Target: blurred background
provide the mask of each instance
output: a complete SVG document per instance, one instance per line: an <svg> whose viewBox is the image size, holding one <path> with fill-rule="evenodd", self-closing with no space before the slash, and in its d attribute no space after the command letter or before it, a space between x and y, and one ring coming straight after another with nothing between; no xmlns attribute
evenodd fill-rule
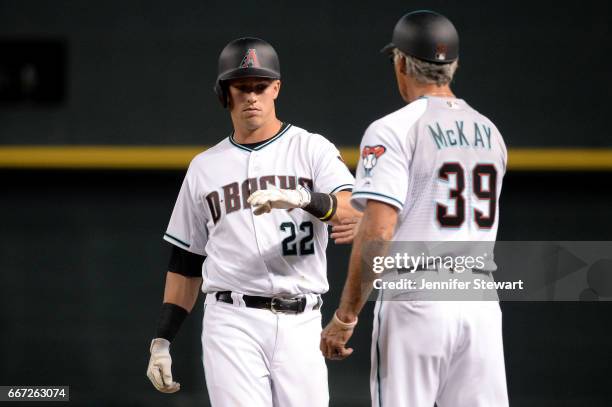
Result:
<svg viewBox="0 0 612 407"><path fill-rule="evenodd" d="M200 337L202 306L198 304L173 344L174 373L183 390L173 396L156 392L145 376L149 344L155 328L170 249L162 238L189 159L228 135L232 124L213 93L218 53L228 41L241 36L260 36L273 44L280 55L283 85L276 109L281 119L326 136L341 148L349 165L356 165L358 143L368 123L402 106L388 60L377 53L389 40L395 22L407 11L425 8L444 13L457 25L461 38L460 68L453 86L454 92L497 124L509 148L509 167L501 199L499 240L611 240L611 202L612 141L610 137L610 7L609 3L388 1L231 2L186 0L182 2L117 0L67 1L0 0L0 385L70 385L72 406L208 406L201 360ZM503 303L505 354L511 406L611 406L609 379L612 302L601 302ZM352 342L357 352L348 361L329 363L331 406L369 406L370 303ZM324 317L328 320L337 304L351 248L330 245L328 259L331 290L325 297Z"/></svg>

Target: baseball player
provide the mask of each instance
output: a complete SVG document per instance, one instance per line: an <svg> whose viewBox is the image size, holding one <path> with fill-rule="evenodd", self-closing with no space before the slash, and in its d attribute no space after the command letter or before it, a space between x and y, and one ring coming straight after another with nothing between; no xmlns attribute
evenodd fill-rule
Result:
<svg viewBox="0 0 612 407"><path fill-rule="evenodd" d="M403 16L396 24L391 43L382 50L392 56L399 93L408 105L377 120L367 128L361 144L361 155L351 202L364 213L353 247L347 279L339 307L332 320L322 333L321 350L329 359L343 359L353 352L346 345L358 321L358 315L372 287L362 289L362 283L371 277L361 261L384 253L384 245L371 245L376 242L395 241L495 241L499 216L499 199L507 158L506 148L501 135L492 122L453 94L449 85L457 67L459 38L456 29L446 17L430 11L417 11ZM372 351L371 390L372 406L449 407L508 406L501 327L501 312L497 301L436 301L388 300L385 291L379 293L375 309ZM439 266L422 268L421 275L452 276L455 271ZM469 269L465 273L491 280L489 271Z"/></svg>
<svg viewBox="0 0 612 407"><path fill-rule="evenodd" d="M256 38L240 38L229 43L220 53L215 90L222 105L228 108L234 129L231 135L192 160L179 193L164 239L173 245L157 333L151 344L147 375L159 391L171 393L180 390L171 373L170 344L196 300L200 288L206 295L202 337L203 361L208 392L212 406L328 406L327 367L318 348L321 329L321 295L328 290L326 271L327 222L340 224L358 214L348 203L354 180L335 146L323 137L277 119L274 103L281 88L279 60L271 44ZM343 229L337 237L350 241L350 230Z"/></svg>

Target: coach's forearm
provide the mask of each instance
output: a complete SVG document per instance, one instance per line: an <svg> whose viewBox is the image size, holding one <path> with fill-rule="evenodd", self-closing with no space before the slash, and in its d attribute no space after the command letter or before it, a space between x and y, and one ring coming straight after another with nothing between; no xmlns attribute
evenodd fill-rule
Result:
<svg viewBox="0 0 612 407"><path fill-rule="evenodd" d="M397 214L396 210L385 204L369 200L360 226L354 241L350 259L347 278L337 313L338 318L345 322L350 322L355 320L366 302L373 288L372 283L377 276L372 270L372 259L376 256L384 256L387 251L387 246L392 238L397 220Z"/></svg>
<svg viewBox="0 0 612 407"><path fill-rule="evenodd" d="M163 302L177 305L183 308L188 312L192 310L198 297L202 283L202 277L189 277L176 273L167 271Z"/></svg>
<svg viewBox="0 0 612 407"><path fill-rule="evenodd" d="M349 264L347 279L345 283L337 313L338 318L344 322L350 323L356 319L367 299L369 292L362 283L362 264L361 257L362 259L363 226L358 231L353 244Z"/></svg>

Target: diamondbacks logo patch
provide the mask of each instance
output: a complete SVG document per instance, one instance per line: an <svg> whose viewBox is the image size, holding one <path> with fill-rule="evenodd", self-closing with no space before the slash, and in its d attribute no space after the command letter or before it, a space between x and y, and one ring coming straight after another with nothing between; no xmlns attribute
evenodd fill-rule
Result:
<svg viewBox="0 0 612 407"><path fill-rule="evenodd" d="M256 49L248 49L239 67L242 68L252 68L250 67L258 68L260 67L260 63L259 63L256 51Z"/></svg>
<svg viewBox="0 0 612 407"><path fill-rule="evenodd" d="M379 158L386 152L386 148L382 145L377 145L375 146L364 146L362 153L363 165L365 172L365 176L370 176L373 169L376 165Z"/></svg>

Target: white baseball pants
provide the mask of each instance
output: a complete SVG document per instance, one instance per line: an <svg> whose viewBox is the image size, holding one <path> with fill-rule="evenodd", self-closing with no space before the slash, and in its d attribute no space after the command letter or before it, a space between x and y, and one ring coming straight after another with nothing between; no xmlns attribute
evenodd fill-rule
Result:
<svg viewBox="0 0 612 407"><path fill-rule="evenodd" d="M377 301L375 309L372 346L371 393L373 407L433 407L435 402L440 407L508 407L502 336L501 312L497 301L389 301Z"/></svg>
<svg viewBox="0 0 612 407"><path fill-rule="evenodd" d="M203 361L208 392L213 407L237 407L241 406L258 407L328 407L329 399L326 364L319 349L321 326L321 314L319 310L311 310L317 301L316 295L308 296L306 311L300 314L283 314L261 309L247 308L239 295L233 294L234 305L217 301L213 294L208 294L204 313L202 339Z"/></svg>

